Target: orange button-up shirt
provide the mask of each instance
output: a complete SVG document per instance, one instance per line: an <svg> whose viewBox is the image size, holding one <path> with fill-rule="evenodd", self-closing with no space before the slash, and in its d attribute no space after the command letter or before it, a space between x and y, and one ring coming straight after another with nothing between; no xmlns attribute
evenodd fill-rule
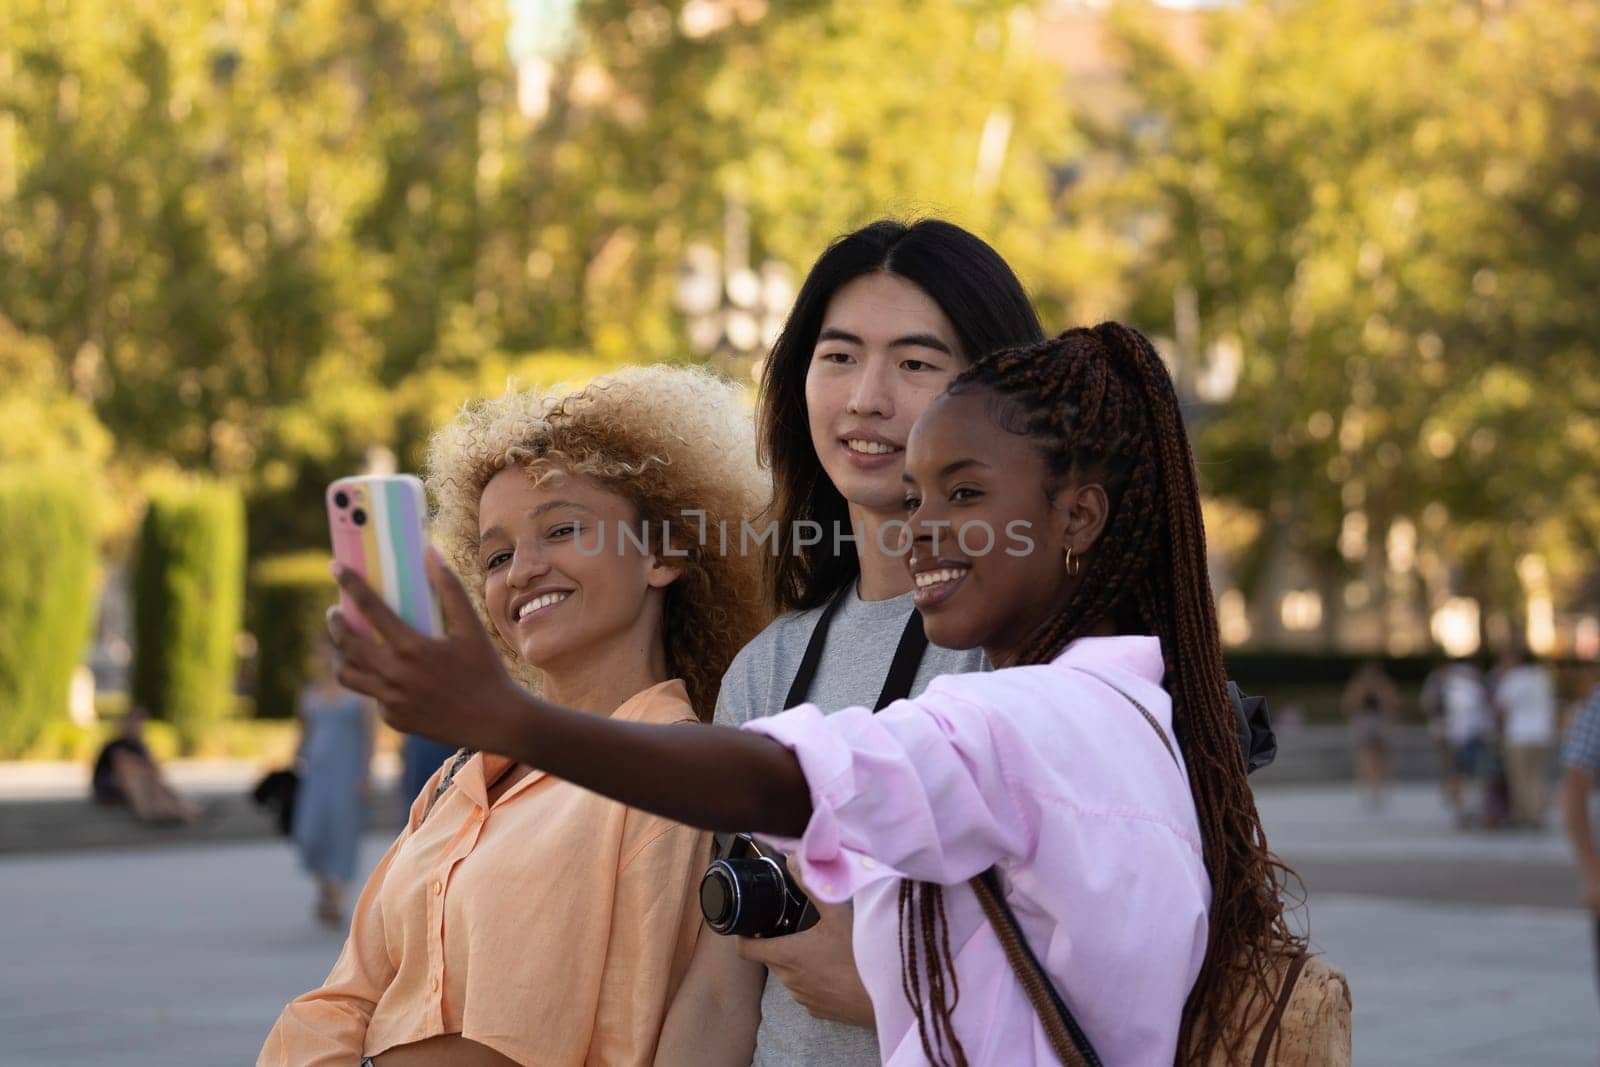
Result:
<svg viewBox="0 0 1600 1067"><path fill-rule="evenodd" d="M442 769L414 802L406 828L385 854L360 896L345 947L323 986L290 1002L265 1042L257 1067L354 1067L358 1058L443 1034L459 1033L527 1066L648 1064L701 926L697 887L710 853L709 835L624 806L534 770L489 805L486 784L507 761L479 754L462 766L452 785L423 819ZM673 679L636 694L614 712L613 718L654 723L694 723L683 682Z"/></svg>

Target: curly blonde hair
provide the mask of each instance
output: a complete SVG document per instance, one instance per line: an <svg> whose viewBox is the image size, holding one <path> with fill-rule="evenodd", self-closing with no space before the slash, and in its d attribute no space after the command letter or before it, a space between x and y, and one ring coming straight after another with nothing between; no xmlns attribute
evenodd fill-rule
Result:
<svg viewBox="0 0 1600 1067"><path fill-rule="evenodd" d="M682 568L679 578L667 587L662 630L669 671L685 683L693 708L702 720L710 719L722 676L737 651L770 619L760 555L722 551L718 529L737 530L766 506L771 486L756 463L751 418L734 386L705 371L661 365L624 368L570 392L510 391L503 396L466 405L454 420L434 434L429 444L425 481L434 504L434 536L449 561L463 577L479 614L487 620L484 602L485 576L479 564L479 502L486 484L500 471L516 463L538 478L556 470L586 476L630 502L649 529L671 523L673 564ZM538 674L488 627L503 658L521 682L537 688ZM707 535L699 538L699 519L685 512L704 512Z"/></svg>

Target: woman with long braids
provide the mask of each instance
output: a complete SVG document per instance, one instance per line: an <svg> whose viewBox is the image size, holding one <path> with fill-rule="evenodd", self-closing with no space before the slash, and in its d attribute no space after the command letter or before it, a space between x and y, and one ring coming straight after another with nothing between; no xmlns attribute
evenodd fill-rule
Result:
<svg viewBox="0 0 1600 1067"><path fill-rule="evenodd" d="M1005 952L1019 940L991 921L975 885L997 887L1026 944L1105 1064L1203 1063L1219 1050L1244 1055L1244 1032L1270 1010L1274 955L1298 944L1283 918L1279 874L1250 795L1228 696L1209 581L1196 473L1172 381L1150 344L1133 329L1111 323L977 359L915 424L906 451L907 560L929 640L949 648L983 647L996 671L940 678L917 698L828 715L806 705L737 729L677 731L571 713L516 688L505 678L455 578L435 556L432 576L447 606L449 636L433 641L406 629L353 574L340 582L385 638L371 641L333 619L343 682L378 699L394 726L513 754L577 784L695 826L762 832L788 851L815 896L855 902L855 950L887 1063L1019 1064L1055 1062L1052 1026L1036 1013Z"/></svg>

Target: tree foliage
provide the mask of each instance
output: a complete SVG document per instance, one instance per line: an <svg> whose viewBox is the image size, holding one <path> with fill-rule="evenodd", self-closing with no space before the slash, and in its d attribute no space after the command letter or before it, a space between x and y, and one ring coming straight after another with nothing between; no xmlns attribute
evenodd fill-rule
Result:
<svg viewBox="0 0 1600 1067"><path fill-rule="evenodd" d="M1167 333L1176 291L1194 291L1201 351L1230 346L1242 355L1238 392L1206 424L1201 447L1209 486L1258 533L1254 556L1285 545L1311 562L1334 592L1399 523L1417 527L1431 585L1491 594L1531 551L1548 558L1557 587L1574 584L1600 531L1600 379L1595 368L1600 13L1558 0L1301 0L1231 4L1207 14L1203 62L1179 56L1139 3L1115 9L1133 120L1085 138L1084 91L1036 47L1051 8L998 0L579 0L568 33L546 34L547 107L523 112L505 5L493 0L73 0L11 0L0 60L0 457L74 456L110 466L120 486L151 467L202 471L245 491L253 554L325 547L320 488L382 447L415 468L428 433L469 395L589 375L620 362L688 358L674 281L692 244L720 245L727 204L748 211L752 260L776 259L802 274L829 239L878 215L937 213L973 228L1003 250L1056 327L1114 313Z"/></svg>
<svg viewBox="0 0 1600 1067"><path fill-rule="evenodd" d="M1204 63L1185 62L1151 32L1146 10L1124 9L1119 25L1147 122L1114 142L1131 163L1102 193L1102 207L1137 222L1143 244L1128 273L1129 298L1143 321L1171 322L1174 291L1190 285L1198 296L1203 345L1234 345L1243 355L1238 392L1207 428L1202 446L1211 489L1269 519L1259 549L1287 540L1338 587L1356 559L1385 553L1385 534L1398 519L1419 528L1425 575L1438 590L1454 585L1501 603L1516 601L1515 561L1536 550L1568 581L1592 563L1600 515L1594 470L1600 458L1600 378L1597 367L1600 204L1600 10L1545 0L1489 5L1443 0L1299 0L1290 4L1245 4L1213 16Z"/></svg>
<svg viewBox="0 0 1600 1067"><path fill-rule="evenodd" d="M11 758L28 748L52 722L66 720L69 685L89 634L95 594L97 533L95 500L85 492L82 479L64 473L0 466L0 612L0 756Z"/></svg>
<svg viewBox="0 0 1600 1067"><path fill-rule="evenodd" d="M382 444L412 467L438 418L475 391L592 374L618 362L686 358L672 283L690 241L719 242L727 199L749 205L756 257L775 257L802 272L830 238L885 211L949 213L1005 245L1048 305L1064 303L1071 262L1050 225L1055 163L1072 145L1058 74L1032 53L1027 18L1009 3L942 0L913 8L883 0L728 5L728 25L695 28L691 5L595 0L577 5L575 34L552 60L550 108L542 117L523 114L501 4L407 0L242 0L222 6L191 0L17 0L0 51L0 311L52 354L56 375L114 436L119 463L200 470L242 482L249 495L253 552L276 552L320 543L319 485L362 464L370 447Z"/></svg>

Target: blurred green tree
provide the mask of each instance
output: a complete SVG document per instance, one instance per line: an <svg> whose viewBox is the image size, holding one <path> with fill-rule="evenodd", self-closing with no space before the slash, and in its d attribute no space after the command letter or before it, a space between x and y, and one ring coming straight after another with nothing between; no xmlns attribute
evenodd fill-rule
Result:
<svg viewBox="0 0 1600 1067"><path fill-rule="evenodd" d="M0 380L6 384L0 395L0 464L34 467L65 466L93 472L109 458L112 446L110 436L88 403L72 393L64 379L48 338L23 333L0 315Z"/></svg>
<svg viewBox="0 0 1600 1067"><path fill-rule="evenodd" d="M91 628L97 572L97 502L84 492L83 480L63 471L0 464L0 565L0 709L0 758L16 758L53 724L67 722L69 686Z"/></svg>
<svg viewBox="0 0 1600 1067"><path fill-rule="evenodd" d="M249 0L220 7L195 0L17 0L0 54L0 312L51 347L60 377L116 438L116 462L134 469L173 465L239 480L249 493L252 552L272 553L320 543L320 485L385 446L411 466L436 419L471 391L502 388L510 370L528 384L567 376L577 353L586 375L622 361L687 358L673 282L691 240L717 240L728 198L749 205L755 254L803 270L831 237L886 211L947 213L1002 244L1049 308L1064 308L1076 273L1066 232L1050 225L1058 181L1051 165L1073 146L1059 73L1033 55L1026 11L994 0L940 0L912 9L883 0L781 4L587 1L552 52L547 110L524 114L501 6L412 0Z"/></svg>
<svg viewBox="0 0 1600 1067"><path fill-rule="evenodd" d="M1383 565L1391 528L1416 527L1427 582L1514 600L1516 561L1538 551L1557 586L1574 581L1600 531L1600 379L1595 374L1600 15L1592 4L1365 0L1232 4L1212 13L1204 63L1178 59L1133 4L1116 9L1135 115L1088 141L1072 108L1077 87L1038 53L1035 8L1009 0L665 0L581 0L520 85L504 5L463 0L236 0L12 0L0 46L0 362L0 456L66 449L106 461L121 485L149 467L203 470L245 489L253 554L323 547L321 486L384 448L415 468L428 432L470 394L590 375L618 362L688 358L674 281L692 243L717 244L729 201L748 210L753 257L803 272L830 238L882 214L939 213L975 229L1005 252L1055 326L1114 313L1166 333L1176 295L1199 310L1191 355L1229 346L1242 357L1237 392L1204 427L1208 484L1254 523L1256 569L1273 546L1290 545L1320 572L1330 629L1347 579Z"/></svg>
<svg viewBox="0 0 1600 1067"><path fill-rule="evenodd" d="M1246 4L1214 14L1204 63L1188 63L1163 44L1139 7L1122 8L1118 24L1141 109L1139 121L1106 137L1129 163L1096 191L1098 208L1125 221L1138 246L1127 273L1135 319L1165 326L1173 321L1175 293L1193 292L1201 326L1190 358L1221 344L1242 355L1237 391L1205 427L1202 448L1207 483L1218 495L1266 517L1255 553L1256 570L1275 545L1289 544L1321 574L1326 627L1332 633L1349 577L1383 578L1392 528L1417 529L1416 565L1431 592L1464 591L1516 611L1520 598L1516 561L1541 551L1562 580L1591 565L1599 518L1594 471L1600 459L1600 377L1594 373L1600 324L1600 242L1600 205L1583 191L1600 187L1600 9L1542 0L1494 6L1443 0L1300 0L1291 4Z"/></svg>
<svg viewBox="0 0 1600 1067"><path fill-rule="evenodd" d="M801 274L833 238L882 215L939 214L970 227L1001 246L1054 319L1068 306L1088 267L1066 252L1073 236L1054 223L1060 164L1077 150L1061 72L1037 54L1027 7L990 0L937 0L912 6L886 0L805 0L780 5L750 2L643 4L622 0L595 0L578 6L578 47L551 65L548 111L532 134L517 177L529 225L539 238L526 266L530 283L556 297L551 343L578 345L613 359L671 356L684 352L672 291L688 245L699 239L718 246L728 200L748 209L752 261L775 258Z"/></svg>

